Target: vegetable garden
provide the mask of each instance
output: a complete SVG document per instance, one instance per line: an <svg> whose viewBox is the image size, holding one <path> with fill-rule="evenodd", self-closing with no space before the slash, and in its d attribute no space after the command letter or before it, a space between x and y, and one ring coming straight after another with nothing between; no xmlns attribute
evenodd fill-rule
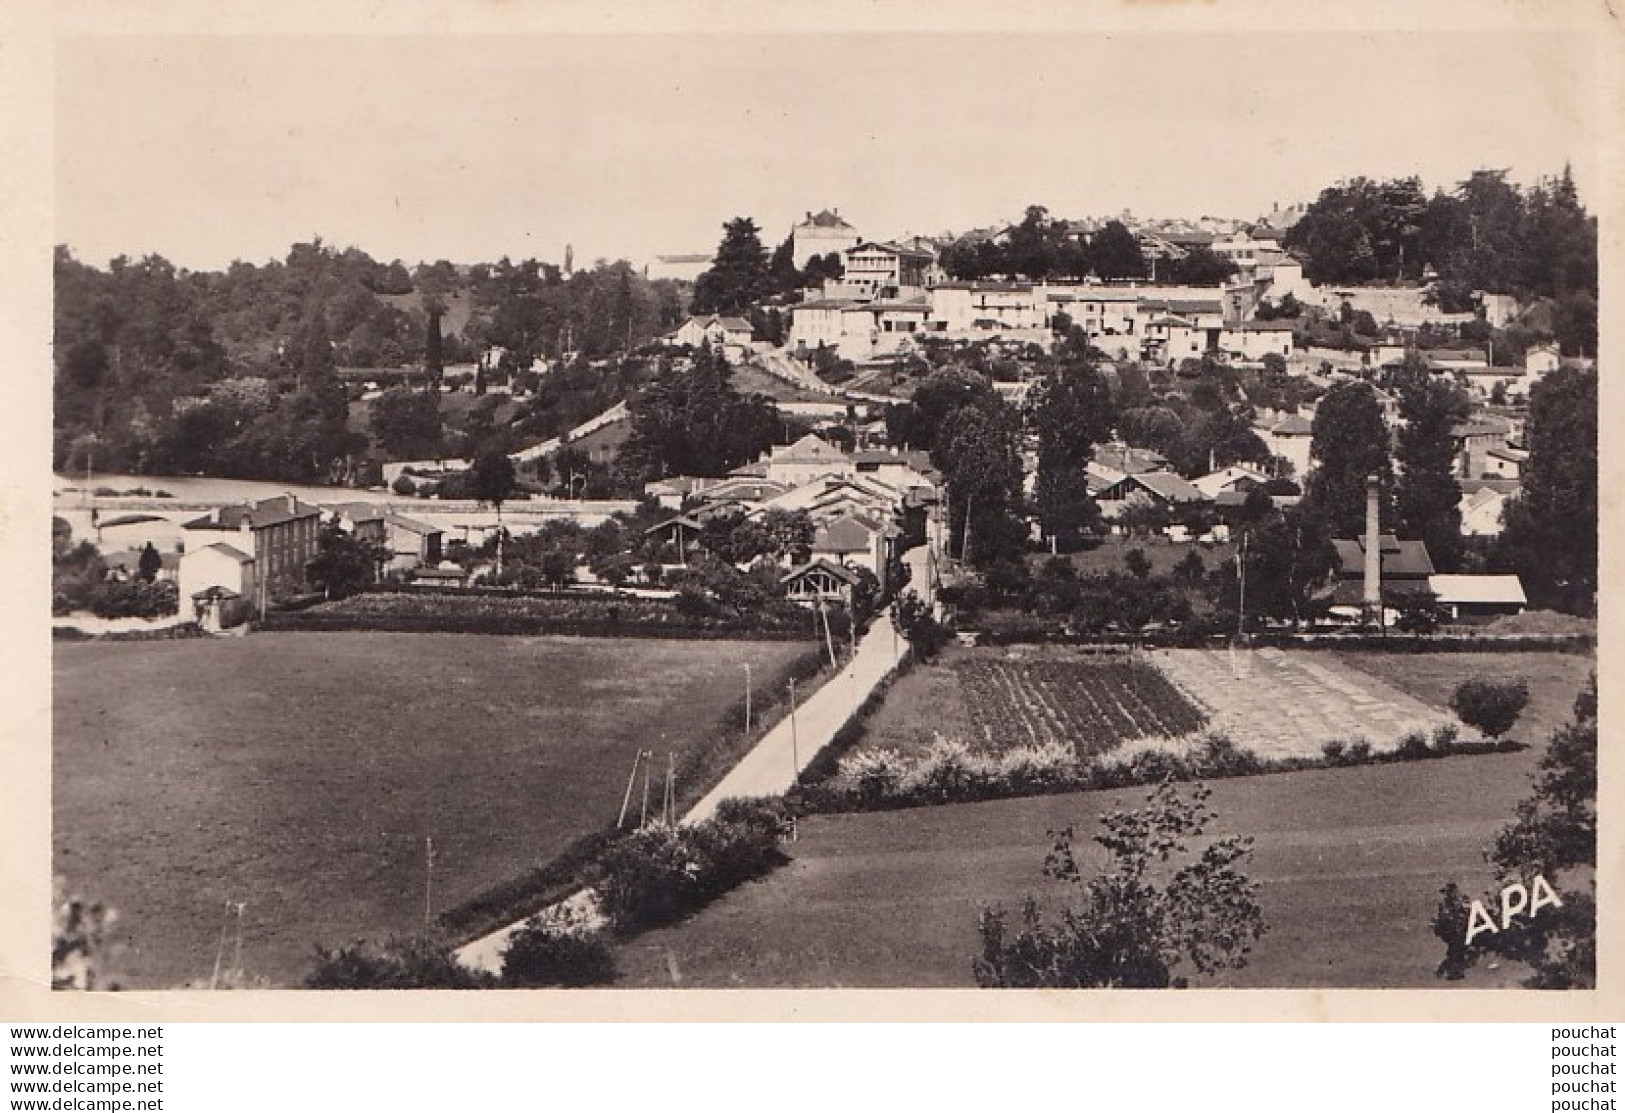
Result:
<svg viewBox="0 0 1625 1113"><path fill-rule="evenodd" d="M1041 657L1021 660L971 658L955 664L974 726L988 747L996 751L1058 743L1073 748L1080 758L1101 754L1128 740L1154 736L1177 737L1203 728L1207 717L1177 690L1154 666L1140 661L1091 662Z"/></svg>

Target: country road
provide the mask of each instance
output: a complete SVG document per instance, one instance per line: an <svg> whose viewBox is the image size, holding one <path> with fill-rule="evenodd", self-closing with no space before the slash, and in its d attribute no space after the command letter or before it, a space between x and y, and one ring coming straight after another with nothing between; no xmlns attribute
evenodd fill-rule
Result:
<svg viewBox="0 0 1625 1113"><path fill-rule="evenodd" d="M896 630L889 613L882 613L874 618L868 631L858 643L856 655L834 676L797 706L796 712L771 728L728 774L679 821L687 826L711 818L722 799L782 795L897 664L908 647ZM525 922L519 920L456 950L456 958L466 966L498 973L509 939ZM913 571L913 584L922 585L925 579L923 548L904 554ZM591 894L581 892L561 903L577 913L592 916Z"/></svg>

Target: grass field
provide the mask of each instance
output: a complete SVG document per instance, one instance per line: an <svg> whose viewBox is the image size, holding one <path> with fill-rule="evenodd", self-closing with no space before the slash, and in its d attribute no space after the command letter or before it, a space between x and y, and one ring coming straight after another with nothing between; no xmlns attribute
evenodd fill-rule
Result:
<svg viewBox="0 0 1625 1113"><path fill-rule="evenodd" d="M1525 794L1551 729L1566 719L1592 665L1590 658L1542 654L1339 654L1348 672L1363 668L1423 702L1440 704L1463 676L1523 675L1530 681L1532 701L1515 736L1532 744L1526 751L1407 763L1272 774L1213 782L1211 805L1220 817L1209 835L1246 834L1257 840L1251 869L1270 928L1248 967L1210 984L1241 987L1432 987L1442 948L1428 926L1441 886L1452 879L1477 892L1490 882L1482 852ZM876 812L812 816L802 821L790 866L742 888L680 926L640 937L620 955L623 984L688 986L815 987L969 987L979 908L1001 902L1014 911L1027 893L1059 899L1040 872L1050 829L1075 824L1083 847L1103 811L1142 800L1143 788ZM1516 985L1517 969L1480 967L1461 986ZM913 682L926 668L894 687L922 707L931 707L933 688Z"/></svg>
<svg viewBox="0 0 1625 1113"><path fill-rule="evenodd" d="M1213 544L1175 543L1159 539L1135 540L1112 536L1093 549L1064 555L1080 576L1125 571L1124 559L1129 551L1139 548L1150 561L1153 575L1170 575L1177 564L1193 550L1199 554L1207 570L1211 572L1233 556L1236 547L1229 543ZM1051 558L1046 554L1034 554L1028 558L1029 567L1035 571Z"/></svg>
<svg viewBox="0 0 1625 1113"><path fill-rule="evenodd" d="M1426 703L1446 708L1453 693L1461 681L1471 678L1503 680L1521 677L1529 684L1530 701L1508 737L1542 745L1554 730L1570 717L1574 698L1596 665L1593 657L1554 653L1391 654L1364 652L1339 652L1334 655L1346 665L1373 676Z"/></svg>
<svg viewBox="0 0 1625 1113"><path fill-rule="evenodd" d="M1063 894L1040 874L1050 829L1075 824L1082 849L1106 809L1140 803L1147 789L1133 789L882 812L817 816L802 820L791 863L763 880L748 884L683 924L640 937L619 953L620 985L651 986L711 987L969 987L978 946L977 915L984 904L1001 903L1016 913L1025 894L1038 894L1052 911ZM1260 901L1270 928L1245 969L1196 984L1241 987L1444 987L1432 975L1443 949L1428 927L1441 885L1454 879L1480 890L1489 880L1481 853L1526 788L1527 754L1496 754L1420 763L1286 773L1215 782L1210 803L1221 817L1208 834L1248 833L1257 839L1249 874L1261 883ZM1516 971L1478 968L1462 986L1515 985Z"/></svg>
<svg viewBox="0 0 1625 1113"><path fill-rule="evenodd" d="M292 985L310 968L313 947L417 930L424 913L424 839L432 835L436 854L433 907L443 910L545 862L579 834L615 822L635 750L679 751L712 734L742 696L743 662L750 662L761 695L805 648L795 643L615 640L437 635L259 633L245 638L160 643L57 645L54 654L54 869L75 891L118 909L125 946L115 972L131 988L167 988L210 975L225 901L244 901L244 965L250 977ZM679 785L690 800L708 786Z"/></svg>

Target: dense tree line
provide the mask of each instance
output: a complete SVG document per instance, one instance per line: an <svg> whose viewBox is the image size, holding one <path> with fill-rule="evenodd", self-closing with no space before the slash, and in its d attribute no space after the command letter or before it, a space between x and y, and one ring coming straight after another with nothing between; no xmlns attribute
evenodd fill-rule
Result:
<svg viewBox="0 0 1625 1113"><path fill-rule="evenodd" d="M727 362L705 344L691 361L665 360L647 387L629 404L631 431L618 456L617 467L627 484L638 484L665 476L719 476L758 457L777 441L782 422L778 410L766 396L741 394L734 385Z"/></svg>
<svg viewBox="0 0 1625 1113"><path fill-rule="evenodd" d="M1052 219L1044 206L1029 206L1021 223L1011 228L1003 244L989 238L965 238L943 249L940 262L946 272L955 279L1024 278L1035 281L1053 278L1082 279L1091 275L1107 280L1148 276L1151 267L1133 233L1119 221L1111 221L1088 237L1073 235L1066 220Z"/></svg>
<svg viewBox="0 0 1625 1113"><path fill-rule="evenodd" d="M533 260L459 268L443 260L409 270L401 262L379 263L355 247L337 251L319 240L293 245L285 259L259 264L236 262L220 272L186 272L159 256L114 259L105 270L87 265L59 246L55 261L55 467L160 473L176 471L299 481L339 481L355 475L369 444L348 425L347 399L338 371L348 368L406 368L433 382L447 363L470 360L487 344L505 347L508 371L523 372L538 356L557 357L568 349L592 359L642 344L676 321L681 307L671 283L649 283L624 263L606 264L568 276ZM406 413L387 438L386 454L432 447L433 433L422 413Z"/></svg>
<svg viewBox="0 0 1625 1113"><path fill-rule="evenodd" d="M1439 189L1429 196L1417 177L1380 181L1358 178L1325 189L1285 237L1283 245L1304 255L1306 277L1319 284L1420 281L1430 268L1439 280L1437 293L1442 309L1458 311L1470 308L1472 290L1515 294L1528 299L1552 299L1555 334L1566 351L1575 354L1595 353L1598 250L1596 218L1582 206L1568 168L1555 178L1543 179L1527 190L1507 181L1503 170L1479 170L1449 191Z"/></svg>

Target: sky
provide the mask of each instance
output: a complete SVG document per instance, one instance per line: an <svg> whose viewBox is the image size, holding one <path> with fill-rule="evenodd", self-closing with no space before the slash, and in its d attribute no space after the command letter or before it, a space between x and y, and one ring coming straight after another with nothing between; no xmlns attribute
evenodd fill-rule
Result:
<svg viewBox="0 0 1625 1113"><path fill-rule="evenodd" d="M1016 219L1034 202L1061 216L1259 216L1277 202L1307 201L1340 178L1419 175L1431 190L1489 165L1526 184L1571 162L1585 201L1598 177L1595 48L1572 34L1520 32L1349 35L1246 32L1227 34L629 34L490 37L94 37L58 41L55 98L55 238L88 263L155 252L192 270L284 257L290 244L316 237L387 260L561 259L568 243L577 261L713 250L728 218L751 215L771 247L809 210L836 208L869 238L960 230Z"/></svg>

